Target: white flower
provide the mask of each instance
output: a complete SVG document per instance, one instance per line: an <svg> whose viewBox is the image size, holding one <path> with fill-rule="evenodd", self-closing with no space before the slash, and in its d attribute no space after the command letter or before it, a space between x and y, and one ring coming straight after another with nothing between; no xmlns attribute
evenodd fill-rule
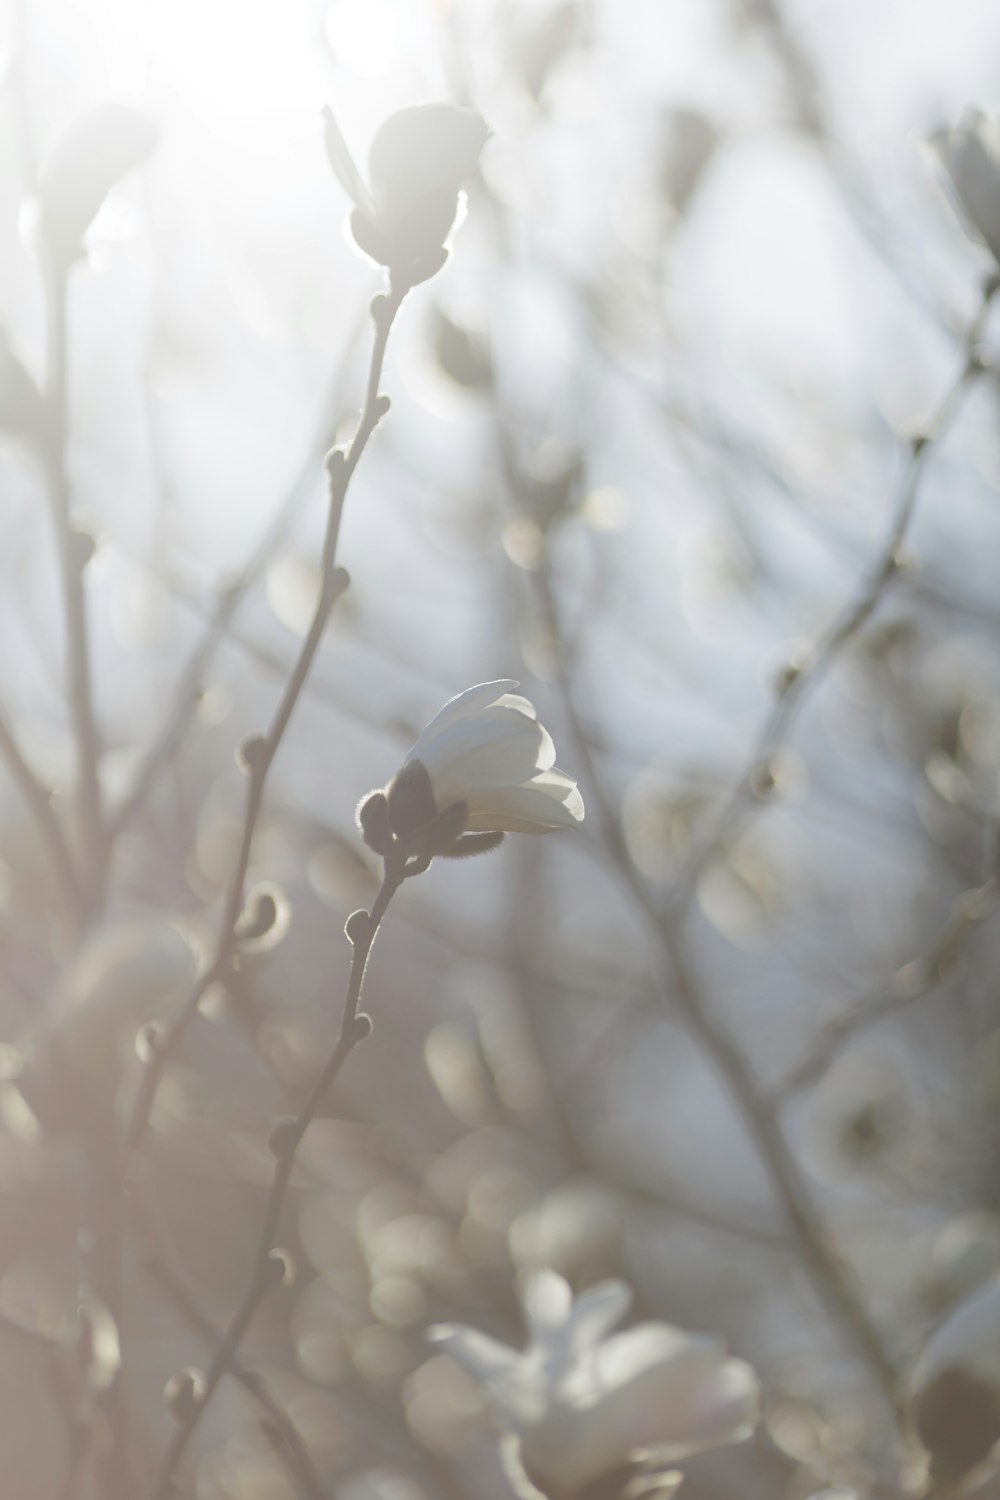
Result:
<svg viewBox="0 0 1000 1500"><path fill-rule="evenodd" d="M970 1487L984 1477L991 1460L995 1463L1000 1435L1000 1275L958 1305L934 1333L912 1368L906 1382L907 1407L917 1433L929 1453L934 1486L950 1486L963 1481Z"/></svg>
<svg viewBox="0 0 1000 1500"><path fill-rule="evenodd" d="M957 127L939 132L930 138L929 144L945 169L971 232L985 244L1000 263L1000 122L977 109L970 109Z"/></svg>
<svg viewBox="0 0 1000 1500"><path fill-rule="evenodd" d="M568 1283L554 1272L543 1271L524 1281L523 1300L531 1340L521 1353L474 1329L447 1325L431 1329L430 1336L485 1388L503 1423L519 1441L521 1463L530 1481L550 1497L568 1496L636 1461L670 1462L747 1438L758 1421L759 1389L756 1374L744 1361L728 1358L716 1339L692 1335L665 1323L649 1322L607 1338L628 1308L632 1296L624 1282L608 1280L590 1288L574 1302Z"/></svg>
<svg viewBox="0 0 1000 1500"><path fill-rule="evenodd" d="M380 853L387 854L395 840L413 855L461 855L496 845L505 832L545 833L578 825L585 815L582 798L574 780L556 767L553 739L539 722L530 701L507 690L519 686L514 680L504 680L476 685L448 701L420 735L386 791L373 793L361 805L358 816L367 842Z"/></svg>
<svg viewBox="0 0 1000 1500"><path fill-rule="evenodd" d="M472 173L489 133L484 120L474 111L440 102L400 110L388 118L376 133L369 152L367 184L357 168L331 111L325 110L325 138L328 157L339 180L356 205L351 220L352 236L360 249L399 278L402 285L412 286L436 273L446 260L445 242L459 214L462 182Z"/></svg>

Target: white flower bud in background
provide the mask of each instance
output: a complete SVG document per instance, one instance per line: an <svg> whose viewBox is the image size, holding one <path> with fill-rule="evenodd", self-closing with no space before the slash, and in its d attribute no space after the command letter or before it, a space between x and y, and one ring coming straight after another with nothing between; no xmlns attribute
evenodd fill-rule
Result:
<svg viewBox="0 0 1000 1500"><path fill-rule="evenodd" d="M961 1485L963 1490L973 1488L996 1467L1000 1437L1000 1275L958 1305L933 1334L908 1375L905 1387L907 1410L914 1429L928 1455L933 1487Z"/></svg>
<svg viewBox="0 0 1000 1500"><path fill-rule="evenodd" d="M623 1282L611 1280L594 1285L574 1301L568 1282L554 1272L544 1270L523 1282L523 1303L529 1331L529 1347L520 1352L475 1329L450 1325L433 1328L429 1335L483 1386L503 1425L517 1440L521 1465L531 1483L552 1500L569 1497L639 1461L668 1463L742 1440L752 1433L759 1416L759 1382L749 1364L728 1357L717 1339L689 1334L664 1322L649 1322L607 1338L628 1308L632 1293Z"/></svg>
<svg viewBox="0 0 1000 1500"><path fill-rule="evenodd" d="M554 765L555 751L551 737L539 722L531 702L509 691L519 685L511 679L476 685L450 700L421 733L400 770L383 792L373 792L359 806L358 818L367 843L380 854L387 855L395 844L414 857L460 857L494 848L506 832L544 833L577 826L584 817L583 801L575 781Z"/></svg>
<svg viewBox="0 0 1000 1500"><path fill-rule="evenodd" d="M385 121L376 134L369 152L367 184L358 170L331 111L325 110L325 141L329 160L340 182L355 204L350 227L356 245L377 263L386 266L403 290L435 275L447 258L446 242L459 214L462 183L473 171L489 133L486 124L476 112L439 102L400 110Z"/></svg>
<svg viewBox="0 0 1000 1500"><path fill-rule="evenodd" d="M969 109L957 127L940 131L930 137L928 143L946 172L966 225L974 237L981 240L1000 264L1000 122L978 109Z"/></svg>

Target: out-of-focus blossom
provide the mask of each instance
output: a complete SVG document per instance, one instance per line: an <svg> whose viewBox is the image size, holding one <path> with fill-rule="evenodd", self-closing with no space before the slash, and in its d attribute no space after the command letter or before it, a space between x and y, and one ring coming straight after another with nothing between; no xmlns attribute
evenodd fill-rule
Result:
<svg viewBox="0 0 1000 1500"><path fill-rule="evenodd" d="M446 241L458 216L462 184L474 169L489 132L479 113L439 102L401 110L388 118L376 133L369 152L367 184L356 167L331 110L325 110L325 137L328 156L338 179L355 204L350 230L358 247L379 264L386 266L402 289L434 276L447 259Z"/></svg>
<svg viewBox="0 0 1000 1500"><path fill-rule="evenodd" d="M944 167L967 224L975 237L982 240L996 259L1000 263L1000 121L975 108L969 110L956 127L938 132L930 138L930 146Z"/></svg>
<svg viewBox="0 0 1000 1500"><path fill-rule="evenodd" d="M39 191L43 237L56 267L66 268L83 253L85 233L110 192L123 177L147 160L157 140L156 126L139 112L123 104L103 104L84 115L56 146L43 172Z"/></svg>
<svg viewBox="0 0 1000 1500"><path fill-rule="evenodd" d="M952 1311L930 1339L911 1370L907 1382L907 1403L913 1425L929 1456L933 1485L971 1487L982 1479L996 1460L1000 1434L1000 1276L996 1276Z"/></svg>
<svg viewBox="0 0 1000 1500"><path fill-rule="evenodd" d="M450 700L421 733L402 766L385 791L372 792L359 807L359 822L368 845L384 856L400 845L408 855L460 857L494 847L506 832L544 833L579 825L585 812L576 781L554 766L555 750L551 736L540 724L530 701L509 691L519 685L510 679L476 685Z"/></svg>
<svg viewBox="0 0 1000 1500"><path fill-rule="evenodd" d="M629 1306L631 1294L624 1282L609 1280L593 1286L574 1301L568 1282L547 1270L525 1280L523 1300L531 1341L522 1352L472 1328L444 1325L431 1330L431 1337L483 1385L502 1421L518 1442L520 1462L530 1482L550 1497L569 1496L640 1461L667 1463L744 1439L758 1421L759 1384L749 1364L728 1357L718 1340L689 1334L666 1323L649 1322L607 1338Z"/></svg>

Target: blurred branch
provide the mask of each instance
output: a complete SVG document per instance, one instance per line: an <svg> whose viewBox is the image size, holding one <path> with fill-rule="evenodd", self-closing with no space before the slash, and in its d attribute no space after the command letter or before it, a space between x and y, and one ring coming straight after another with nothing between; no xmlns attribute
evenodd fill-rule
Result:
<svg viewBox="0 0 1000 1500"><path fill-rule="evenodd" d="M560 645L563 633L545 548L537 568L532 574L553 645L557 681L578 756L583 766L606 849L656 939L663 1003L680 1012L694 1037L715 1064L767 1169L773 1189L783 1205L801 1259L822 1304L848 1332L862 1360L895 1412L897 1403L895 1367L818 1218L799 1165L756 1082L750 1062L709 1007L686 956L678 913L662 912L632 861L619 820L608 799L577 709L575 694ZM511 482L521 486L516 453L505 432L501 413L494 407L497 433Z"/></svg>
<svg viewBox="0 0 1000 1500"><path fill-rule="evenodd" d="M270 1139L275 1160L274 1174L256 1247L249 1285L218 1346L206 1375L203 1393L198 1403L192 1405L174 1432L153 1488L153 1500L168 1500L173 1484L173 1476L218 1384L231 1368L241 1342L263 1298L286 1274L286 1260L274 1243L293 1172L297 1149L347 1057L370 1032L370 1018L359 1014L359 1005L370 951L390 901L408 873L398 859L387 859L383 883L369 913L354 914L364 920L349 923L348 935L354 949L338 1039L301 1112L294 1120L279 1122Z"/></svg>
<svg viewBox="0 0 1000 1500"><path fill-rule="evenodd" d="M279 1447L301 1494L315 1500L330 1500L307 1447L287 1413L269 1391L261 1376L236 1359L230 1363L230 1372L256 1403L279 1440ZM188 1324L211 1349L219 1346L220 1335L190 1293L160 1259L152 1258L145 1261L146 1269Z"/></svg>
<svg viewBox="0 0 1000 1500"><path fill-rule="evenodd" d="M170 708L138 767L131 788L110 817L110 838L115 840L147 801L158 779L175 756L190 721L191 711L213 657L229 635L238 609L274 555L290 534L295 518L311 488L319 461L334 441L339 426L342 388L363 324L360 319L350 332L329 385L322 407L323 414L305 460L277 512L233 582L219 594L203 634L179 676ZM329 415L331 408L336 413L332 420Z"/></svg>
<svg viewBox="0 0 1000 1500"><path fill-rule="evenodd" d="M93 544L91 539L72 524L67 468L67 308L68 278L66 269L45 264L45 279L49 325L49 357L47 379L48 432L44 457L50 512L57 550L63 605L68 692L77 764L76 809L85 864L86 885L84 893L89 911L96 912L103 905L106 879L106 843L99 776L100 742L94 713L89 624L84 575Z"/></svg>
<svg viewBox="0 0 1000 1500"><path fill-rule="evenodd" d="M908 1008L931 993L947 980L950 968L966 938L1000 908L1000 878L992 876L978 888L964 892L955 903L951 915L927 950L920 956L896 970L886 987L864 993L853 1000L825 1026L813 1051L770 1091L770 1100L778 1106L823 1076L841 1048L860 1031Z"/></svg>
<svg viewBox="0 0 1000 1500"><path fill-rule="evenodd" d="M890 529L869 576L860 591L799 661L790 661L775 683L775 702L755 740L741 776L717 816L714 825L681 868L672 893L673 902L681 909L692 896L698 876L749 818L752 808L765 802L774 788L774 757L788 737L796 715L878 607L905 563L902 552L919 495L920 485L930 453L951 424L968 386L984 369L976 347L1000 282L991 277L984 285L980 307L966 334L962 369L946 391L923 431L913 439L911 456L894 507Z"/></svg>
<svg viewBox="0 0 1000 1500"><path fill-rule="evenodd" d="M403 295L394 291L388 296L378 295L372 304L375 333L365 401L360 421L347 451L332 450L326 461L330 490L327 528L322 551L320 594L307 635L266 734L253 737L243 745L242 757L247 779L247 794L237 862L227 890L214 951L192 990L160 1038L146 1070L128 1127L121 1176L127 1176L128 1162L142 1142L163 1072L210 985L225 978L233 957L237 926L243 905L245 879L268 774L300 698L333 607L350 582L347 573L335 564L343 508L350 481L368 442L389 402L377 393L389 334Z"/></svg>
<svg viewBox="0 0 1000 1500"><path fill-rule="evenodd" d="M86 908L86 899L81 887L73 855L61 824L53 808L48 790L38 779L23 754L5 717L0 713L0 755L35 821L40 835L48 850L54 872L62 887L70 908L81 918Z"/></svg>

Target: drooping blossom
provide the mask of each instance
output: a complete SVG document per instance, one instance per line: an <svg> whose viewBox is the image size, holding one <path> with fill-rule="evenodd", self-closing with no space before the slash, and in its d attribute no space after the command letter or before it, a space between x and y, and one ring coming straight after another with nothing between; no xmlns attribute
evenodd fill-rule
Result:
<svg viewBox="0 0 1000 1500"><path fill-rule="evenodd" d="M555 766L555 746L528 699L509 691L519 685L514 680L502 680L476 685L448 701L422 732L386 790L370 794L359 807L359 821L369 845L384 856L398 845L409 855L458 857L495 846L506 832L544 833L577 826L584 817L583 801L575 781Z"/></svg>

